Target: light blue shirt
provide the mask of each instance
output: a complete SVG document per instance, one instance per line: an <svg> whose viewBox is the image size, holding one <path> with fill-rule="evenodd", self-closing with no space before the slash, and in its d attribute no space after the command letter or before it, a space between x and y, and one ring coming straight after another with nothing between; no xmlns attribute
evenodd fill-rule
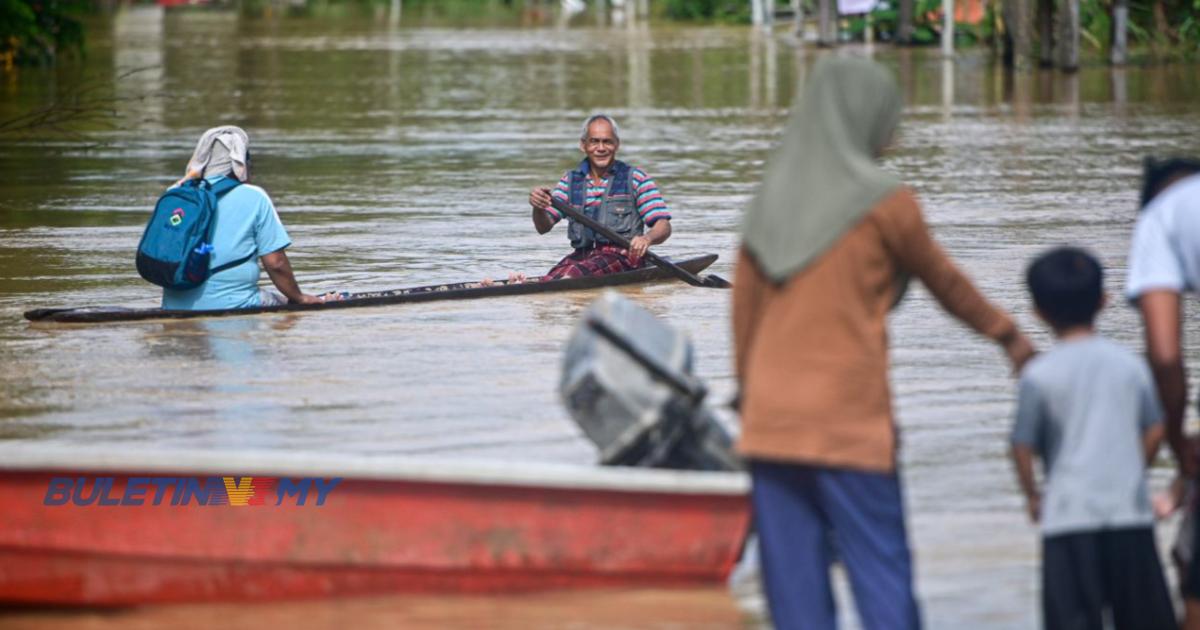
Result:
<svg viewBox="0 0 1200 630"><path fill-rule="evenodd" d="M1045 475L1041 520L1043 535L1153 525L1153 518L1146 485L1142 433L1162 420L1162 412L1150 370L1145 361L1120 345L1095 335L1067 341L1032 359L1022 370L1012 442L1032 448L1043 460Z"/></svg>
<svg viewBox="0 0 1200 630"><path fill-rule="evenodd" d="M269 196L262 188L249 184L242 184L229 192L219 200L213 232L213 252L210 259L210 269L254 254L246 262L213 275L200 286L189 290L164 289L162 303L163 309L203 310L258 307L260 303L258 285L260 271L257 258L290 246L290 239Z"/></svg>

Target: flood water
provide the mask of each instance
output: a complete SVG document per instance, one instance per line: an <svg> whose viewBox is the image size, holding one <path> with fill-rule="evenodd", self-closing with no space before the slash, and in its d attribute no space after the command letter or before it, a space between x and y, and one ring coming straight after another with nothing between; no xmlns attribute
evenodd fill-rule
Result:
<svg viewBox="0 0 1200 630"><path fill-rule="evenodd" d="M29 325L20 313L39 306L157 305L159 293L133 270L133 251L155 197L182 173L197 136L210 125L238 124L250 132L255 181L270 192L294 242L288 252L305 291L381 289L545 271L567 250L563 228L541 237L532 229L526 197L530 186L549 185L578 160L578 124L592 111L608 111L622 124L622 157L656 177L674 214L675 236L655 251L675 257L713 251L723 257L710 271L731 278L737 226L798 83L820 53L738 27L623 26L419 28L366 19L248 18L231 13L138 8L93 23L83 69L21 70L0 82L0 122L79 92L105 99L117 116L91 125L85 138L44 131L0 138L0 447L19 449L42 443L155 448L264 449L589 463L595 455L559 404L556 392L561 350L581 311L597 294L587 292L188 322L83 326ZM1147 153L1200 153L1200 73L1195 66L1088 68L1071 78L1047 72L1007 77L984 52L967 52L950 64L928 52L855 48L896 70L908 103L900 136L885 164L917 190L937 237L993 300L1011 310L1042 347L1050 341L1032 318L1021 284L1024 262L1044 247L1067 242L1091 247L1109 268L1109 291L1119 295L1136 205L1140 159ZM1037 613L1037 535L1025 521L1005 453L1014 386L1000 352L945 316L923 290L915 290L892 318L893 378L903 442L902 456L924 614L930 628L1033 628ZM727 292L666 283L622 291L692 337L701 374L721 402L733 395ZM1138 351L1141 346L1136 315L1116 296L1099 323L1102 332Z"/></svg>

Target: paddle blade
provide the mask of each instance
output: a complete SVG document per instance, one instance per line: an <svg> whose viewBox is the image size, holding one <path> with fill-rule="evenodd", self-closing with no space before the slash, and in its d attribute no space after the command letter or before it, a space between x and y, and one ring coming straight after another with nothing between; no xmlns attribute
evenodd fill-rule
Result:
<svg viewBox="0 0 1200 630"><path fill-rule="evenodd" d="M723 278L714 274L703 276L702 280L704 286L712 288L720 288L725 289L732 288L733 284Z"/></svg>

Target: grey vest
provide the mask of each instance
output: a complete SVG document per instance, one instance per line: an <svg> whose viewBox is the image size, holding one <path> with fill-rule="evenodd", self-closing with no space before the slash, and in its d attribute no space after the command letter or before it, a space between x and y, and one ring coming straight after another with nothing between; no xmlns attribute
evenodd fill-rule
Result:
<svg viewBox="0 0 1200 630"><path fill-rule="evenodd" d="M589 166L588 160L584 159L578 167L570 172L569 202L586 215L628 240L644 233L644 223L636 208L636 196L631 176L631 168L622 161L615 161L610 169L609 183L599 208L586 206ZM576 249L589 249L596 245L609 244L607 239L572 219L569 219L568 230L571 246Z"/></svg>

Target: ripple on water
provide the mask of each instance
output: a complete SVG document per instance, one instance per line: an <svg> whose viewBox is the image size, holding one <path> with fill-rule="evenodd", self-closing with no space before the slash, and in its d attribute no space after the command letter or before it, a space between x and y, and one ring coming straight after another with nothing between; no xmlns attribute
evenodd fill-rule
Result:
<svg viewBox="0 0 1200 630"><path fill-rule="evenodd" d="M674 212L675 235L660 251L677 257L708 250L723 255L711 271L731 278L738 226L812 54L797 55L788 41L751 36L746 29L402 29L395 33L370 23L334 30L303 20L256 21L227 15L171 14L161 23L139 23L134 39L97 32L87 64L122 100L122 127L96 134L96 143L31 139L0 144L0 148L0 439L10 443L137 444L151 447L309 449L331 452L591 462L595 454L566 416L555 393L563 343L594 292L376 308L330 313L88 327L30 326L19 315L34 305L156 304L157 293L133 274L132 255L144 215L160 191L181 173L197 135L213 123L235 120L251 131L255 181L270 192L295 244L288 250L306 291L382 289L544 271L566 252L562 228L540 238L531 230L526 195L578 162L578 124L590 111L609 110L623 123L623 155L655 176ZM1058 242L1086 244L1110 267L1111 293L1119 292L1135 205L1140 158L1148 152L1198 153L1196 82L1180 79L1195 67L1083 69L1075 80L1040 74L1005 81L984 55L966 54L947 75L940 60L917 51L880 49L875 56L897 71L908 105L900 135L884 162L919 193L935 234L991 299L1011 310L1043 348L1051 341L1034 320L1020 280L1025 260ZM919 287L891 317L893 375L922 598L931 627L1028 627L1034 624L1036 536L1023 522L1005 454L1013 384L998 351L952 322ZM727 293L663 284L622 291L688 333L715 402L733 396ZM1140 345L1135 314L1115 299L1100 321L1101 331L1133 349ZM0 119L47 96L32 70L12 98L0 99ZM112 79L133 60L153 60L159 74ZM227 82L195 86L196 59Z"/></svg>

